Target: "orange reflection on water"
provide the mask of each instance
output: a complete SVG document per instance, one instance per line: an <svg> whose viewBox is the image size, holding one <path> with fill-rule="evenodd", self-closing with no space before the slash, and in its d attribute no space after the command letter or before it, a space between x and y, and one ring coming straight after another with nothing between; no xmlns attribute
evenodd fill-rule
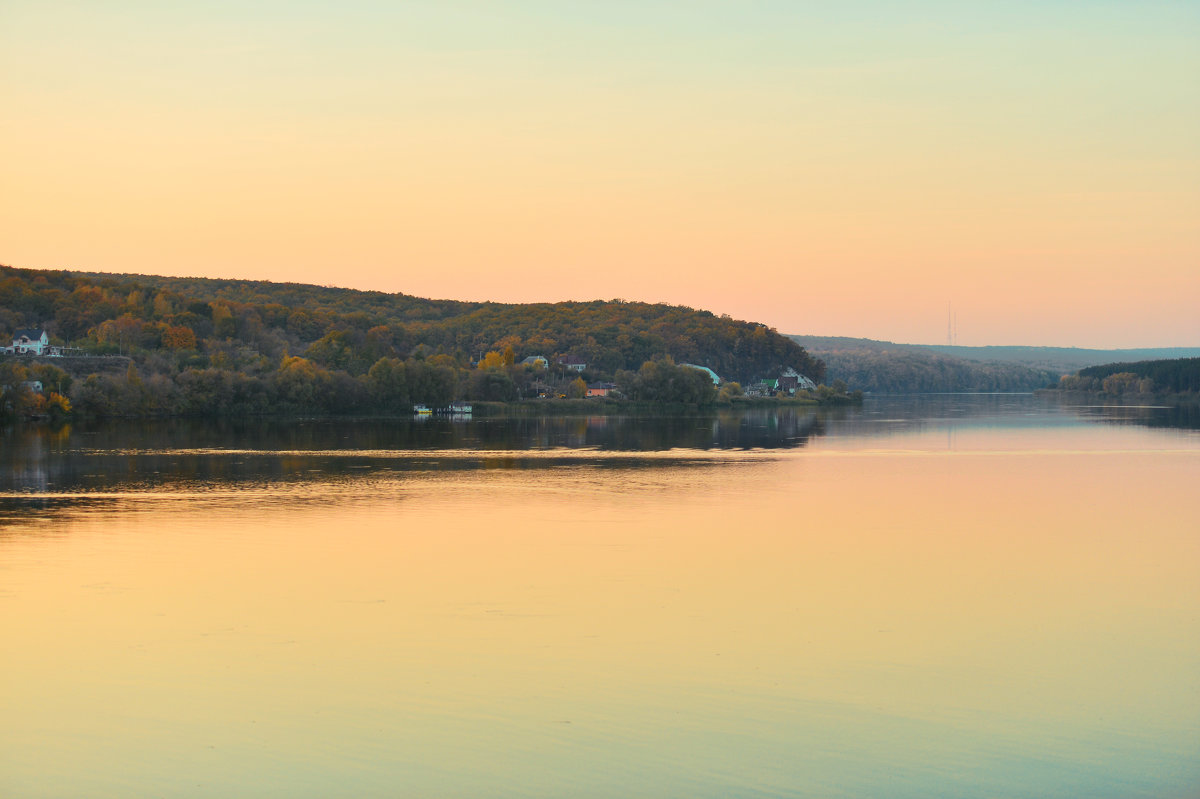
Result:
<svg viewBox="0 0 1200 799"><path fill-rule="evenodd" d="M11 528L0 543L4 566L0 629L4 642L0 787L26 794L120 795L129 792L328 794L351 787L367 794L719 794L740 789L791 795L927 795L931 792L1079 795L1117 784L1153 794L1197 784L1200 707L1200 551L1191 496L1200 455L1196 450L1008 452L976 447L968 451L800 452L759 462L604 469L593 466L392 475L335 485L313 479L306 502L282 501L263 488L216 503L157 499Z"/></svg>

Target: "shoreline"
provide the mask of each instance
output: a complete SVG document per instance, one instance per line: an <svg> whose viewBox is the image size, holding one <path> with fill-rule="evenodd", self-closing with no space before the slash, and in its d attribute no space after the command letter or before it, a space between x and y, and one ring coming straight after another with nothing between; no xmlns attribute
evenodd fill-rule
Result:
<svg viewBox="0 0 1200 799"><path fill-rule="evenodd" d="M671 403L654 403L602 398L581 399L527 400L514 402L472 401L473 412L469 414L436 413L419 416L411 412L334 414L326 413L206 414L143 414L113 415L73 414L56 416L44 415L13 418L0 423L0 427L29 423L42 425L109 420L135 421L176 419L224 421L235 419L251 419L281 421L295 421L315 419L348 420L429 420L467 421L483 418L523 418L581 416L627 416L680 417L712 414L730 410L797 409L826 409L862 405L851 398L823 402L808 398L744 398L702 405Z"/></svg>

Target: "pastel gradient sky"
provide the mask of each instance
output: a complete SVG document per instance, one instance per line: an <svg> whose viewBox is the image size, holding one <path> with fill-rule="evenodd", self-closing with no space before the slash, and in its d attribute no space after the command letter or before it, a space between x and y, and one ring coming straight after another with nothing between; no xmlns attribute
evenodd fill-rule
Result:
<svg viewBox="0 0 1200 799"><path fill-rule="evenodd" d="M948 302L954 302L960 343L1110 346L1200 345L1200 3L1190 2L545 2L221 1L196 3L1 0L0 31L0 262L16 266L298 281L452 298L524 302L618 297L689 305L767 323L784 332L944 343Z"/></svg>

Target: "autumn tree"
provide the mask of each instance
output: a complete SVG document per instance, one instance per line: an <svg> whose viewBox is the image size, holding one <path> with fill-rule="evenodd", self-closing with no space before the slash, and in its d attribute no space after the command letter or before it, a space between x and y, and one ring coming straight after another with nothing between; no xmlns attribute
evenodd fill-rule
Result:
<svg viewBox="0 0 1200 799"><path fill-rule="evenodd" d="M236 333L236 323L234 320L232 311L228 305L224 303L212 303L211 305L214 336L223 339L233 337Z"/></svg>
<svg viewBox="0 0 1200 799"><path fill-rule="evenodd" d="M479 362L477 368L482 369L503 369L507 364L511 364L511 360L506 362L506 356L500 352L490 351Z"/></svg>
<svg viewBox="0 0 1200 799"><path fill-rule="evenodd" d="M184 326L171 326L162 332L162 344L169 349L176 350L196 349L196 338L194 333L191 328Z"/></svg>
<svg viewBox="0 0 1200 799"><path fill-rule="evenodd" d="M718 399L722 401L731 401L734 397L739 397L743 395L743 391L742 387L739 383L731 381L722 385L718 393Z"/></svg>

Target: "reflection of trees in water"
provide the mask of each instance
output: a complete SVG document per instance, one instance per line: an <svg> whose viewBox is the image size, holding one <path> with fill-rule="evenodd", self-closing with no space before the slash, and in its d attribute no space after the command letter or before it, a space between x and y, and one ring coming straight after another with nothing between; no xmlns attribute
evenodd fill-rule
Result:
<svg viewBox="0 0 1200 799"><path fill-rule="evenodd" d="M1037 399L1030 394L1002 393L988 394L966 393L937 394L874 395L868 398L861 409L843 409L843 414L826 416L825 434L831 438L895 436L933 430L944 430L951 434L956 430L974 427L995 429L1051 426L1071 423L1070 418L1058 413L1051 403Z"/></svg>
<svg viewBox="0 0 1200 799"><path fill-rule="evenodd" d="M803 446L811 436L821 434L821 421L814 411L787 409L657 418L593 417L553 420L549 419L521 420L539 425L536 433L544 446L563 446L577 449L588 448L610 451L654 452L678 449L693 450L732 449L782 449ZM559 431L554 422L567 422L569 426Z"/></svg>
<svg viewBox="0 0 1200 799"><path fill-rule="evenodd" d="M1200 404L1184 404L1164 407L1107 405L1103 406L1078 406L1070 408L1080 416L1089 420L1117 424L1127 424L1158 428L1200 430Z"/></svg>
<svg viewBox="0 0 1200 799"><path fill-rule="evenodd" d="M546 417L457 420L317 420L286 422L266 420L188 420L125 421L59 427L27 426L4 429L0 454L0 492L53 492L152 489L165 486L262 483L312 479L314 475L354 477L383 466L396 470L495 468L537 468L574 461L598 463L576 451L639 453L698 450L782 449L799 447L823 431L822 416L805 408L781 408L666 417ZM624 458L620 467L637 466L637 458ZM552 459L544 457L547 451L563 450ZM477 457L460 457L463 452L478 453Z"/></svg>

